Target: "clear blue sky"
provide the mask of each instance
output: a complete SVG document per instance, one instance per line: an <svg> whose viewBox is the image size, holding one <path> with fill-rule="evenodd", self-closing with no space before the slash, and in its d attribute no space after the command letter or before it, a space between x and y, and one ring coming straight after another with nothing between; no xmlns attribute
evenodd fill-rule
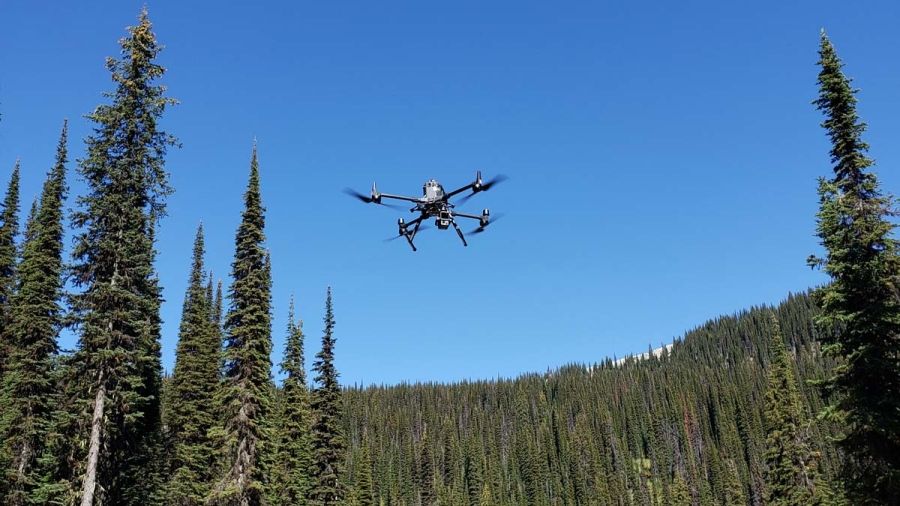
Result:
<svg viewBox="0 0 900 506"><path fill-rule="evenodd" d="M160 230L158 266L165 291L164 363L171 369L194 229L202 219L208 234L209 264L220 277L228 274L253 137L258 139L274 276L274 357L280 357L289 296L295 294L309 344L308 360L319 347L325 287L334 286L337 323L337 364L345 383L491 378L640 351L667 341L709 318L760 303L772 303L825 279L805 266L805 258L818 250L814 227L816 177L829 173L826 139L814 107L818 32L825 26L861 92L860 114L871 125L867 136L885 189L900 192L900 65L900 3L867 1L851 7L844 1L734 2L517 2L148 2L159 40L167 46L160 60L169 70L164 81L181 104L165 116L164 127L181 139L184 148L171 151L167 165L175 191ZM62 118L71 119L71 158L80 158L90 124L83 118L112 86L103 63L140 9L139 1L43 2L4 0L0 9L0 184L5 185L15 158L22 160L24 199L29 203L50 165ZM449 187L470 181L476 168L511 176L507 184L469 201L467 211L485 206L508 215L464 250L452 232L425 232L414 255L402 241L381 242L396 231L397 211L366 206L340 194L345 185L366 191L374 178L383 191L417 194L424 180L435 177ZM71 163L72 192L82 191Z"/></svg>

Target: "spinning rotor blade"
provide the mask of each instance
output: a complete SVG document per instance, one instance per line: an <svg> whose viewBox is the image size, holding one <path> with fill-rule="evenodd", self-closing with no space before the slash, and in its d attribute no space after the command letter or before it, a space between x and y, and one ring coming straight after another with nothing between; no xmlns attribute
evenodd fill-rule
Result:
<svg viewBox="0 0 900 506"><path fill-rule="evenodd" d="M480 226L466 233L469 235L474 234L479 234L485 231L486 227L499 220L504 217L504 214L499 214L494 217L492 217L488 223L483 226Z"/></svg>
<svg viewBox="0 0 900 506"><path fill-rule="evenodd" d="M344 188L343 192L351 196L356 198L365 203L371 203L375 201L369 196L364 195L350 188Z"/></svg>
<svg viewBox="0 0 900 506"><path fill-rule="evenodd" d="M461 204L465 202L477 193L488 190L495 185L507 180L509 178L503 174L499 174L492 179L486 182L482 183L480 189L462 197L457 203Z"/></svg>
<svg viewBox="0 0 900 506"><path fill-rule="evenodd" d="M491 187L508 179L508 177L502 174L499 174L492 179L482 184L482 191L489 190Z"/></svg>
<svg viewBox="0 0 900 506"><path fill-rule="evenodd" d="M377 202L370 196L365 195L358 192L350 188L345 188L343 192L365 203L373 203L394 209L399 210L406 210L403 207L395 205L382 202Z"/></svg>

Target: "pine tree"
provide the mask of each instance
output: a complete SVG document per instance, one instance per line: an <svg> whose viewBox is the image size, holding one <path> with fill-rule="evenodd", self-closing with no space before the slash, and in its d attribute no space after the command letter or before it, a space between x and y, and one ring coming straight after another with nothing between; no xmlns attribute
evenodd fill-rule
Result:
<svg viewBox="0 0 900 506"><path fill-rule="evenodd" d="M725 506L743 506L747 504L746 498L736 466L732 460L729 460L726 465L727 471L724 495L725 493Z"/></svg>
<svg viewBox="0 0 900 506"><path fill-rule="evenodd" d="M475 445L471 441L467 443L466 455L464 461L464 476L469 506L478 506L480 502L483 483L482 483L480 467L481 463L477 455L473 455Z"/></svg>
<svg viewBox="0 0 900 506"><path fill-rule="evenodd" d="M493 506L496 504L494 500L493 496L491 492L491 487L486 484L483 488L478 506Z"/></svg>
<svg viewBox="0 0 900 506"><path fill-rule="evenodd" d="M842 477L850 499L856 503L894 504L900 502L900 336L900 299L897 295L900 260L896 241L891 237L894 226L888 218L894 214L892 199L881 192L876 175L868 170L874 164L866 155L869 146L861 139L866 127L857 116L855 91L842 70L842 63L823 30L819 52L819 98L814 102L826 118L822 125L827 131L832 144L833 178L820 180L819 189L820 204L817 231L826 252L824 259L810 258L811 265L822 267L833 281L816 292L823 312L818 322L829 330L823 337L823 352L843 360L825 383L825 392L831 402L824 415L845 429L839 443L845 454Z"/></svg>
<svg viewBox="0 0 900 506"><path fill-rule="evenodd" d="M816 465L806 439L806 422L791 360L785 345L778 320L772 315L773 332L771 337L772 357L765 396L766 442L767 449L765 455L767 469L765 478L768 490L767 504L779 506L799 506L816 504L818 499L815 493Z"/></svg>
<svg viewBox="0 0 900 506"><path fill-rule="evenodd" d="M335 324L331 288L327 292L324 321L325 325L321 350L317 353L313 368L317 374L315 380L317 384L312 395L312 408L315 416L312 433L313 463L313 483L309 493L310 504L324 506L340 505L344 498L344 490L342 482L342 467L344 458L345 444L342 432L342 394L334 364L334 354L335 338L333 332Z"/></svg>
<svg viewBox="0 0 900 506"><path fill-rule="evenodd" d="M302 330L302 322L295 321L294 302L292 297L289 307L287 337L281 371L286 375L281 390L278 435L277 471L274 483L274 504L287 506L301 504L305 501L311 480L309 475L312 462L310 443L311 417L309 409L310 402L305 369L304 348L304 336Z"/></svg>
<svg viewBox="0 0 900 506"><path fill-rule="evenodd" d="M224 409L224 430L219 440L220 454L224 456L224 472L214 489L211 500L214 504L252 506L261 504L264 500L266 474L264 453L270 443L267 418L271 415L273 387L271 376L271 278L267 253L264 246L265 211L261 199L257 152L254 144L251 158L249 182L244 198L245 206L237 233L235 258L232 264L232 286L229 293L230 305L225 323L224 379L217 395L217 404Z"/></svg>
<svg viewBox="0 0 900 506"><path fill-rule="evenodd" d="M671 506L689 506L693 505L693 500L689 489L687 483L681 473L676 473L671 489L671 497L668 504Z"/></svg>
<svg viewBox="0 0 900 506"><path fill-rule="evenodd" d="M19 205L20 162L17 160L14 167L3 203L3 208L0 214L0 379L3 376L7 357L11 350L5 330L8 324L9 303L15 288L15 272L17 257L16 237L19 229L18 217Z"/></svg>
<svg viewBox="0 0 900 506"><path fill-rule="evenodd" d="M7 428L0 436L4 454L11 458L0 488L0 502L11 505L21 505L37 502L34 494L45 474L38 464L59 399L54 382L54 366L58 350L57 337L61 322L63 215L63 202L66 194L67 126L64 122L55 160L44 184L39 206L29 222L17 275L17 288L9 304L9 324L4 331L13 344L6 373L3 377L1 398L5 399L0 426Z"/></svg>
<svg viewBox="0 0 900 506"><path fill-rule="evenodd" d="M420 448L419 455L420 464L417 476L422 506L432 506L436 500L436 494L434 480L434 469L432 457L427 437L427 429L426 429L419 444Z"/></svg>
<svg viewBox="0 0 900 506"><path fill-rule="evenodd" d="M212 479L213 445L209 435L215 420L213 399L219 384L220 343L217 325L212 318L211 285L204 287L204 242L202 224L198 229L194 244L192 265L187 292L185 296L174 372L168 389L169 403L168 425L173 447L172 466L166 492L166 503L173 505L195 505L204 503Z"/></svg>
<svg viewBox="0 0 900 506"><path fill-rule="evenodd" d="M111 104L100 106L89 116L96 124L94 132L87 140L87 157L79 162L79 170L89 192L78 199L80 208L73 216L74 226L80 230L74 248L73 282L83 290L72 298L80 330L79 345L73 360L72 377L79 400L77 414L81 419L76 450L75 486L81 489L81 506L105 503L126 504L147 502L147 468L153 461L151 442L158 436L160 366L158 337L160 292L153 268L154 251L152 233L155 219L163 215L165 197L171 192L164 167L164 155L174 139L157 128L160 117L173 100L164 96L164 87L155 83L166 71L154 61L160 49L145 9L136 26L128 28L128 36L121 40L122 60L110 58L106 62L116 85Z"/></svg>
<svg viewBox="0 0 900 506"><path fill-rule="evenodd" d="M223 310L223 291L222 282L218 281L215 294L213 301L213 312L212 316L213 320L220 329L220 334L222 333L221 326L222 326ZM212 279L212 275L210 275L210 279Z"/></svg>
<svg viewBox="0 0 900 506"><path fill-rule="evenodd" d="M376 500L373 486L372 461L368 443L363 440L362 445L361 456L354 491L360 506L376 506ZM423 500L423 506L426 504Z"/></svg>

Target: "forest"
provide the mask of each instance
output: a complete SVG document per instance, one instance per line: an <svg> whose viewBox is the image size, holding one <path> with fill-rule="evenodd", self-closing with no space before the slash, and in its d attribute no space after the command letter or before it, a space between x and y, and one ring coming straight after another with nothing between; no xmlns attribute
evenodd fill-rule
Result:
<svg viewBox="0 0 900 506"><path fill-rule="evenodd" d="M146 8L121 41L121 54L106 61L114 86L87 119L94 125L82 160L69 161L68 124L63 121L55 161L32 205L20 192L20 166L12 168L0 215L0 503L10 505L431 505L789 505L900 504L900 254L893 236L894 201L879 185L862 138L866 126L856 115L856 94L825 31L820 38L817 110L822 111L833 167L821 171L816 229L825 253L808 261L831 277L828 285L789 295L778 305L756 307L701 324L667 347L640 356L574 364L510 379L365 387L342 385L335 365L337 311L330 287L325 294L320 352L310 358L305 353L308 338L292 307L287 329L272 329L272 265L282 253L266 245L266 212L256 145L251 150L246 187L233 252L207 252L203 226L196 231L173 371L164 374L161 359L161 287L155 265L157 228L167 220L166 197L173 191L164 161L179 140L159 127L166 111L176 103L161 82L166 70L156 62L160 49ZM217 282L205 265L208 254L234 254L228 283ZM67 328L79 339L73 352L61 350L58 336ZM272 364L273 331L285 333L280 363ZM87 191L71 196L67 182L78 175ZM75 234L70 254L64 244L67 230Z"/></svg>

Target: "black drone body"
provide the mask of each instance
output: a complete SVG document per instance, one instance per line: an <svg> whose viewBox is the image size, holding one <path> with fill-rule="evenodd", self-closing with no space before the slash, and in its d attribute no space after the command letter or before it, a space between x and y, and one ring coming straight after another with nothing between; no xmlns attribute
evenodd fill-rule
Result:
<svg viewBox="0 0 900 506"><path fill-rule="evenodd" d="M482 180L481 172L477 171L475 181L450 192L445 192L443 186L433 178L423 185L423 195L419 198L380 193L374 183L369 197L349 189L344 190L349 194L364 202L385 205L383 198L410 202L414 204L410 211L419 215L407 223L403 218L398 219L399 234L389 240L404 237L414 251L418 250L413 242L418 232L425 229L424 222L430 218L434 218L434 224L438 229L443 230L453 227L465 246L467 246L466 237L456 222L456 218L465 218L479 221L479 226L468 233L473 234L482 233L491 222L490 210L484 209L481 215L474 215L454 211L455 206L450 199L465 192L472 192L463 196L457 203L462 203L477 193L488 190L493 186L505 180L506 176L500 175L487 182Z"/></svg>

